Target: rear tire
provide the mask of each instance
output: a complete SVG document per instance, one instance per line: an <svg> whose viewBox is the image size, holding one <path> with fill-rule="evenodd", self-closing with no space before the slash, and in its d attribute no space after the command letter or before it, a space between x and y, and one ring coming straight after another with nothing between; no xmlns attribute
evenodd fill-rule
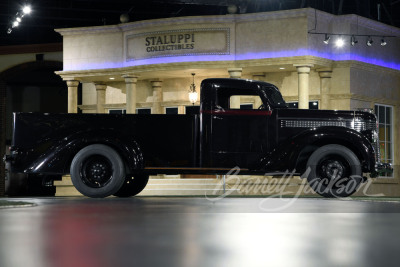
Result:
<svg viewBox="0 0 400 267"><path fill-rule="evenodd" d="M114 194L115 196L120 197L129 197L134 196L138 194L145 188L147 184L149 179L149 175L141 174L140 175L136 175L132 176L133 175L127 175L125 182L118 192Z"/></svg>
<svg viewBox="0 0 400 267"><path fill-rule="evenodd" d="M308 160L306 173L302 176L307 176L307 180L311 188L320 195L326 197L347 197L353 194L359 187L363 180L361 166L360 162L356 155L349 149L341 145L332 144L323 146L314 151Z"/></svg>
<svg viewBox="0 0 400 267"><path fill-rule="evenodd" d="M125 167L123 161L118 153L110 147L100 144L94 144L86 147L81 150L75 155L70 168L71 179L76 189L85 196L96 198L103 198L115 194L122 186L125 180Z"/></svg>

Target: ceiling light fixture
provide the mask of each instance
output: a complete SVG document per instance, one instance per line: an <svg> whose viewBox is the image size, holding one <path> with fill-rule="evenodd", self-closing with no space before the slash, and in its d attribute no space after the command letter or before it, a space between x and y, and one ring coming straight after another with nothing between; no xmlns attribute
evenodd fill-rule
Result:
<svg viewBox="0 0 400 267"><path fill-rule="evenodd" d="M371 37L372 36L368 36L368 38L366 44L367 46L371 47L373 43L373 41Z"/></svg>
<svg viewBox="0 0 400 267"><path fill-rule="evenodd" d="M329 44L330 36L327 34L325 34L325 38L323 42L326 44Z"/></svg>
<svg viewBox="0 0 400 267"><path fill-rule="evenodd" d="M387 39L390 38L394 38L397 36L389 35L374 35L354 34L338 33L318 32L310 31L307 33L315 35L324 35L324 41L323 39L324 44L328 45L331 37L334 36L340 36L338 37L340 38L335 41L335 45L338 47L342 47L346 44L345 39L342 37L349 36L350 38L350 45L355 46L358 42L359 37L365 37L367 38L366 45L370 47L372 46L373 42L373 38L381 38L381 46L383 46L387 45Z"/></svg>
<svg viewBox="0 0 400 267"><path fill-rule="evenodd" d="M351 37L351 45L354 46L356 46L354 45L358 43L358 41L353 34Z"/></svg>
<svg viewBox="0 0 400 267"><path fill-rule="evenodd" d="M7 30L7 34L11 34L12 33L12 29L18 27L22 21L22 18L26 15L31 13L32 11L32 10L31 6L27 5L24 5L21 10L17 12L14 18L15 18L11 23L10 21L10 26Z"/></svg>
<svg viewBox="0 0 400 267"><path fill-rule="evenodd" d="M191 85L190 84L189 95L189 99L193 106L197 101L198 97L198 95L196 91L196 87L194 81L194 79L195 73L192 73L193 81Z"/></svg>

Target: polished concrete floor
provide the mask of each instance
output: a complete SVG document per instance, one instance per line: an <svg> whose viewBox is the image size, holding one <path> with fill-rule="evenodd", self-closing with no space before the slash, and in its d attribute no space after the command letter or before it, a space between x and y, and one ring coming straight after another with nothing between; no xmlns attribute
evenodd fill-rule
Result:
<svg viewBox="0 0 400 267"><path fill-rule="evenodd" d="M147 266L251 266L393 266L400 266L400 202L314 199L227 198L210 200L205 198L142 197L123 199L114 198L96 199L77 197L66 198L8 199L33 202L37 205L32 207L0 209L0 267L56 267Z"/></svg>

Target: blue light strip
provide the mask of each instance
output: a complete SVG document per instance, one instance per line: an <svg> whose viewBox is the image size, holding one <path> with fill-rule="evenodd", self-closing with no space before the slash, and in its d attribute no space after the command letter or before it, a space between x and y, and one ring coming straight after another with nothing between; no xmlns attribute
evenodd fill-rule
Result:
<svg viewBox="0 0 400 267"><path fill-rule="evenodd" d="M343 53L334 55L330 53L319 52L311 49L299 49L297 50L293 50L274 52L257 52L240 54L235 56L233 55L208 55L186 56L165 57L155 58L124 62L112 62L92 63L88 63L80 65L79 68L64 69L64 71L73 70L86 70L97 69L120 68L136 66L142 66L158 64L193 62L210 62L252 60L259 59L282 58L289 57L312 56L326 59L334 61L347 61L351 60L388 68L396 70L400 70L400 62L386 61L382 59L372 58L352 53Z"/></svg>

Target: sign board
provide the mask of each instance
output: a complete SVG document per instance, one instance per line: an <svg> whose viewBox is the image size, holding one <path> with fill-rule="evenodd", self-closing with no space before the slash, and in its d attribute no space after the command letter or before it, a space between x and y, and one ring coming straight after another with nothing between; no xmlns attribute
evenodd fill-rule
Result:
<svg viewBox="0 0 400 267"><path fill-rule="evenodd" d="M129 61L151 58L164 57L185 56L198 55L230 55L230 28L203 28L199 29L186 29L163 31L126 35L126 60Z"/></svg>

